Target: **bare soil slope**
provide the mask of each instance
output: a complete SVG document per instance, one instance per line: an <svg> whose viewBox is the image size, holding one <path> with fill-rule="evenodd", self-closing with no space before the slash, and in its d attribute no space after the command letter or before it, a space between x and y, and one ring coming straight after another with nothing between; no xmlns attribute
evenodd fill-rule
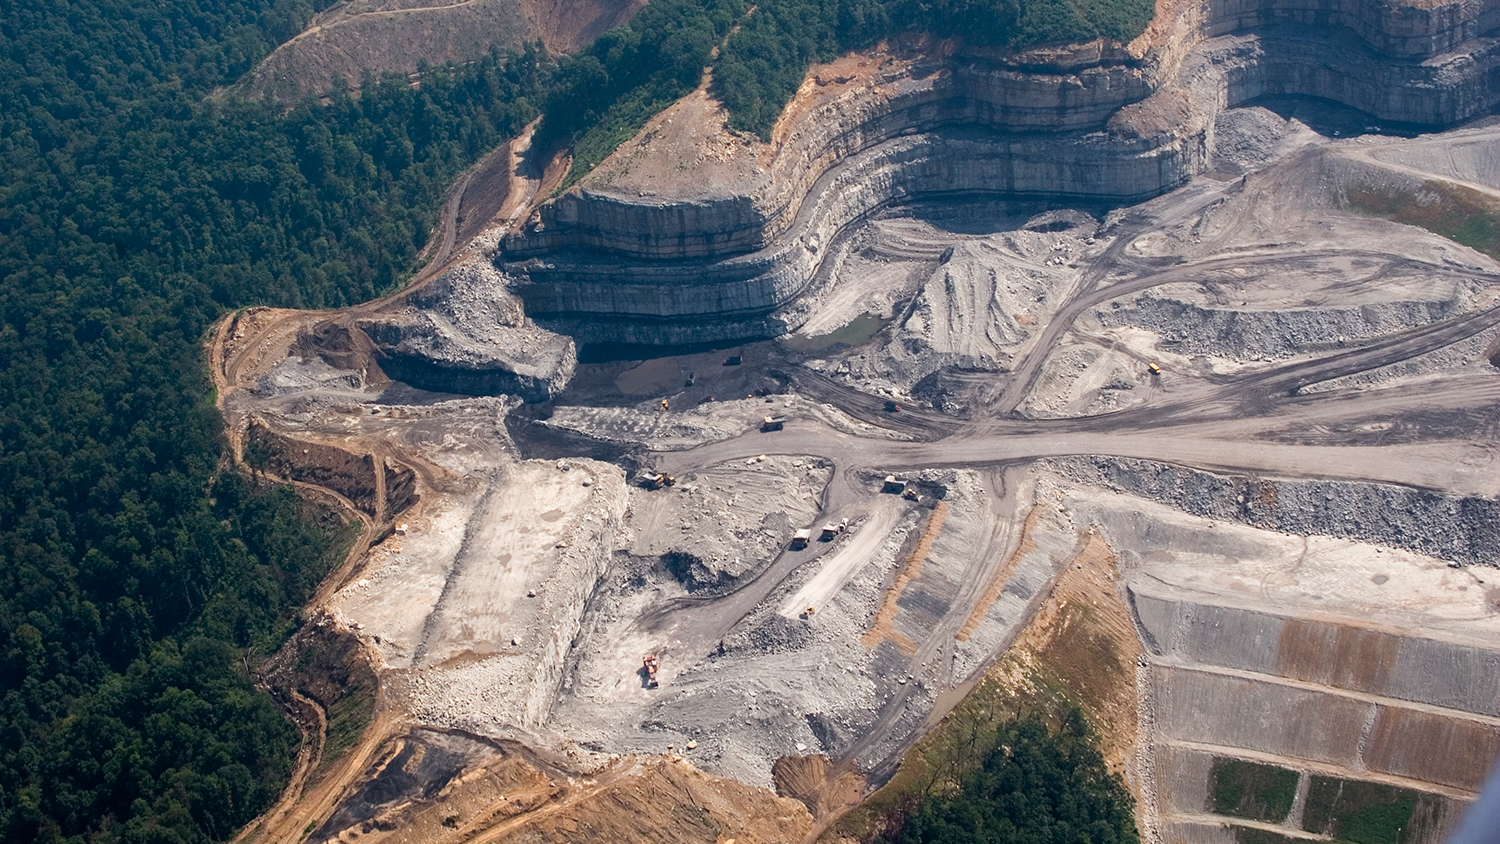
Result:
<svg viewBox="0 0 1500 844"><path fill-rule="evenodd" d="M495 45L503 49L518 48L526 42L540 40L554 53L573 52L607 29L624 21L644 3L628 0L350 0L316 17L305 31L273 52L241 84L247 94L257 97L269 95L285 102L330 90L339 78L356 87L364 70L413 74L422 59L431 64L474 61Z"/></svg>
<svg viewBox="0 0 1500 844"><path fill-rule="evenodd" d="M488 742L460 733L417 730L388 742L365 775L365 784L351 793L336 814L313 833L312 841L359 839L374 844L562 844L584 840L629 844L712 844L729 840L750 844L776 844L801 840L812 827L812 819L802 804L735 781L706 775L676 755L624 760L601 767L588 775L573 776L519 747Z"/></svg>

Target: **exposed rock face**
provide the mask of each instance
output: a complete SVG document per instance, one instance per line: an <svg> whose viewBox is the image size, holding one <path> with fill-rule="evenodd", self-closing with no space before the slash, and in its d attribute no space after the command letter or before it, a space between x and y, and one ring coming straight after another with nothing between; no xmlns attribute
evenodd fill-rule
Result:
<svg viewBox="0 0 1500 844"><path fill-rule="evenodd" d="M681 201L676 190L661 198L634 196L602 186L566 193L542 209L541 227L505 239L506 254L522 258L568 247L589 247L636 258L666 259L711 258L765 248L796 226L799 213L814 184L851 157L899 137L954 127L982 127L1006 133L1042 133L1042 137L1017 141L1031 157L1057 160L1060 169L1033 174L1024 161L1006 174L1015 191L1107 197L1129 202L1159 193L1154 177L1149 183L1066 166L1069 159L1097 157L1072 148L1078 139L1051 136L1099 128L1123 105L1145 98L1151 91L1138 62L1052 74L957 62L944 66L911 65L912 74L878 76L842 86L788 126L771 168L736 192L737 185L684 186L690 191L710 191ZM1108 153L1126 166L1132 153L1148 152L1128 143ZM953 185L932 185L935 189L991 190L985 186L966 187L952 177ZM995 157L995 151L976 150L981 157Z"/></svg>
<svg viewBox="0 0 1500 844"><path fill-rule="evenodd" d="M1228 76L1227 98L1231 106L1265 94L1289 94L1320 97L1343 103L1387 121L1442 128L1485 113L1496 105L1498 94L1493 77L1500 45L1495 39L1471 42L1460 52L1433 56L1419 63L1397 63L1371 52L1354 37L1337 32L1327 37L1314 37L1302 28L1277 28L1254 39L1256 51L1246 56L1244 66Z"/></svg>
<svg viewBox="0 0 1500 844"><path fill-rule="evenodd" d="M526 320L517 302L505 292L497 274L489 266L468 264L454 268L410 297L407 311L360 321L359 326L375 345L385 374L425 390L472 395L514 394L529 402L545 401L563 388L571 377L577 362L573 340L541 329Z"/></svg>
<svg viewBox="0 0 1500 844"><path fill-rule="evenodd" d="M1424 59L1439 53L1456 49L1465 41L1500 26L1500 6L1485 0L1465 0L1429 2L1417 0L1211 0L1205 6L1206 34L1216 35L1279 24L1291 23L1317 27L1343 27L1353 32L1374 50L1395 58Z"/></svg>
<svg viewBox="0 0 1500 844"><path fill-rule="evenodd" d="M1500 537L1499 502L1483 497L1467 497L1392 485L1316 480L1289 481L1217 474L1123 458L1084 457L1059 460L1055 464L1072 477L1110 489L1165 503L1194 515L1252 525L1294 535L1328 535L1390 546L1470 565L1493 565ZM1498 705L1492 702L1485 712L1490 713Z"/></svg>
<svg viewBox="0 0 1500 844"><path fill-rule="evenodd" d="M1155 147L1150 140L1132 142L1146 153L1121 165L1095 134L1076 139L1067 149L1077 156L1072 160L1053 157L1059 147L1023 137L1007 143L939 135L919 135L897 139L857 155L835 168L814 188L801 225L771 248L717 262L650 263L626 262L599 255L565 253L510 269L521 277L517 289L526 302L528 312L561 332L579 334L589 325L616 341L642 343L689 343L752 336L775 336L797 327L794 316L769 311L803 294L821 262L823 249L847 225L894 199L958 192L1034 193L1069 178L1082 182L1089 178L1154 183L1160 168L1174 168L1180 154L1202 154L1176 145Z"/></svg>
<svg viewBox="0 0 1500 844"><path fill-rule="evenodd" d="M1287 358L1317 347L1335 348L1347 341L1361 341L1413 325L1436 322L1456 316L1465 302L1456 299L1394 302L1333 309L1295 309L1259 311L1206 308L1184 302L1146 295L1139 298L1132 307L1101 315L1104 324L1134 324L1157 331L1182 354L1230 354L1236 357L1252 359Z"/></svg>
<svg viewBox="0 0 1500 844"><path fill-rule="evenodd" d="M393 378L425 390L466 395L515 395L530 403L544 401L560 390L570 378L576 362L573 343L567 338L534 328L496 328L491 334L501 338L493 348L454 331L451 325L427 312L408 316L368 321L360 325L381 350L381 368Z"/></svg>
<svg viewBox="0 0 1500 844"><path fill-rule="evenodd" d="M501 259L529 313L554 329L602 341L671 344L777 335L798 327L798 311L784 307L810 290L830 245L846 227L886 204L945 194L986 193L1045 196L1102 204L1132 204L1164 192L1213 166L1214 124L1221 111L1265 94L1302 95L1332 99L1391 122L1445 127L1487 112L1500 102L1500 39L1479 37L1500 27L1498 0L1416 3L1351 0L1209 0L1180 7L1174 19L1155 23L1138 59L1116 48L1042 51L1007 60L967 55L914 62L884 52L846 59L815 71L784 115L769 146L751 143L721 130L723 115L700 93L662 114L585 181L542 208L526 230L506 238Z"/></svg>

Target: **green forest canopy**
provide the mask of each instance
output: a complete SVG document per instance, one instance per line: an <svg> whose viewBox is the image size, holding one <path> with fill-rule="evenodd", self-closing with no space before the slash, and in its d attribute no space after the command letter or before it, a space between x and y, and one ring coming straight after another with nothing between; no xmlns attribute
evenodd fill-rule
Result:
<svg viewBox="0 0 1500 844"><path fill-rule="evenodd" d="M321 308L356 303L393 287L410 269L444 190L461 169L532 120L551 66L535 51L426 73L419 89L399 79L364 80L360 97L336 91L326 107L310 101L291 110L209 94L249 69L276 42L298 31L316 8L286 0L172 0L157 4L15 0L0 21L0 443L0 838L6 841L201 842L225 840L278 794L296 747L297 733L245 674L241 655L270 652L337 555L338 525L320 525L288 489L261 489L219 466L223 445L200 344L211 321L228 309L253 304Z"/></svg>
<svg viewBox="0 0 1500 844"><path fill-rule="evenodd" d="M297 735L245 673L245 658L274 650L337 553L337 526L318 522L288 489L264 489L220 465L224 442L199 344L210 322L229 309L250 305L337 308L392 290L410 272L444 191L461 170L545 111L543 138L574 143L580 167L601 159L657 111L693 87L719 44L718 88L735 126L765 135L810 62L915 25L1011 45L1105 34L1124 36L1150 16L1142 0L954 0L928 5L908 0L768 1L751 8L742 0L660 0L577 56L553 63L538 47L456 68L423 68L420 87L390 76L289 109L215 93L304 26L327 1L285 0L12 0L0 22L0 418L0 839L19 842L205 842L225 840L273 799L288 771Z"/></svg>
<svg viewBox="0 0 1500 844"><path fill-rule="evenodd" d="M1007 719L976 736L972 756L956 768L954 781L919 797L918 801L889 817L886 829L875 838L876 844L1051 844L1140 844L1130 795L1118 777L1110 773L1078 708L1068 707L1055 730L1034 713Z"/></svg>

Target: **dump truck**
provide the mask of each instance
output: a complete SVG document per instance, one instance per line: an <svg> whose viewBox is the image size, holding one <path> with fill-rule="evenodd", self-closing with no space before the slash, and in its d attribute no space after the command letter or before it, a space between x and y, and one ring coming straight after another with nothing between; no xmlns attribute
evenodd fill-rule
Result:
<svg viewBox="0 0 1500 844"><path fill-rule="evenodd" d="M776 416L764 416L761 428L762 432L778 431L783 430L787 417L778 415Z"/></svg>
<svg viewBox="0 0 1500 844"><path fill-rule="evenodd" d="M654 490L666 487L672 487L675 483L675 476L651 470L642 470L638 476L639 485L647 490Z"/></svg>
<svg viewBox="0 0 1500 844"><path fill-rule="evenodd" d="M643 658L643 666L647 675L647 688L658 688L658 683L657 675L658 667L658 660L656 655L647 653Z"/></svg>
<svg viewBox="0 0 1500 844"><path fill-rule="evenodd" d="M1158 375L1162 374L1162 368L1154 361L1148 363L1148 368L1153 375Z"/></svg>
<svg viewBox="0 0 1500 844"><path fill-rule="evenodd" d="M849 519L846 517L839 522L835 523L831 522L826 524L822 527L822 533L820 538L824 541L831 540L844 531L848 527Z"/></svg>
<svg viewBox="0 0 1500 844"><path fill-rule="evenodd" d="M896 494L903 494L910 488L910 481L899 477L893 474L888 474L884 479L882 488L882 492Z"/></svg>
<svg viewBox="0 0 1500 844"><path fill-rule="evenodd" d="M792 537L791 546L792 550L799 550L806 547L809 543L811 539L811 528L804 528L796 531Z"/></svg>
<svg viewBox="0 0 1500 844"><path fill-rule="evenodd" d="M892 400L888 400L884 402L884 410L887 412L899 412L901 408L900 404Z"/></svg>

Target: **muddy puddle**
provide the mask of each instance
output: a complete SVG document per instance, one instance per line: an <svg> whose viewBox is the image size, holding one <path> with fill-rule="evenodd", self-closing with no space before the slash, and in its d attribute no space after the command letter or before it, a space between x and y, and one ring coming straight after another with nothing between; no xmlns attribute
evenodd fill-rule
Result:
<svg viewBox="0 0 1500 844"><path fill-rule="evenodd" d="M812 336L790 336L777 341L786 349L800 353L809 354L842 347L853 348L867 344L894 320L865 312L843 326L827 334Z"/></svg>

